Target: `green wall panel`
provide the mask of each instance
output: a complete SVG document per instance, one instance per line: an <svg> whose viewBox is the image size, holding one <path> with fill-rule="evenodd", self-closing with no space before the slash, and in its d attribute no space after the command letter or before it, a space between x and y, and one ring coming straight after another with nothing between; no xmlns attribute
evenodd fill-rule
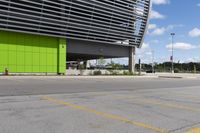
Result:
<svg viewBox="0 0 200 133"><path fill-rule="evenodd" d="M4 72L5 68L8 68L10 73L65 73L66 63L66 39L35 35L19 33L3 31L0 31L0 72Z"/></svg>
<svg viewBox="0 0 200 133"><path fill-rule="evenodd" d="M67 62L63 62L64 59L66 61L66 39L61 39L63 38L59 39L58 54L58 73L63 73L61 72L65 71L66 67L66 63Z"/></svg>

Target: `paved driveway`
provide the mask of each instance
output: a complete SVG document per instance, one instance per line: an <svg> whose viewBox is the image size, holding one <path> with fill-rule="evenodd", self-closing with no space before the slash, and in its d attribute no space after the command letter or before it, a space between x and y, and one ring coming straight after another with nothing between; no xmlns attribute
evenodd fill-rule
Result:
<svg viewBox="0 0 200 133"><path fill-rule="evenodd" d="M109 78L105 79L101 78L74 78L74 79L62 77L22 77L12 77L10 78L2 78L0 81L0 104L0 131L3 133L82 133L200 133L200 84L198 79L180 79L138 78Z"/></svg>

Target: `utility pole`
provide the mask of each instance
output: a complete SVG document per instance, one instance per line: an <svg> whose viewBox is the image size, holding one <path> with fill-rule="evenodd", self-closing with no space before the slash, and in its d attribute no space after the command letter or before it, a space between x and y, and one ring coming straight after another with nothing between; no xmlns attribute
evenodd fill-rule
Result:
<svg viewBox="0 0 200 133"><path fill-rule="evenodd" d="M138 62L139 66L139 75L141 75L141 59L139 59L139 64Z"/></svg>
<svg viewBox="0 0 200 133"><path fill-rule="evenodd" d="M171 68L171 72L174 73L174 39L175 33L172 33L170 34L172 38L172 53L171 60L172 64Z"/></svg>
<svg viewBox="0 0 200 133"><path fill-rule="evenodd" d="M154 73L155 72L154 67L154 50L150 51L152 52L152 73Z"/></svg>

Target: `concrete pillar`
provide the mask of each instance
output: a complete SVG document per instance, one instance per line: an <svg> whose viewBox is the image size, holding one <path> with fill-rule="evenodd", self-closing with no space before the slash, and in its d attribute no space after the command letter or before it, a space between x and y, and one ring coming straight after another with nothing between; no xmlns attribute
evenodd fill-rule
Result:
<svg viewBox="0 0 200 133"><path fill-rule="evenodd" d="M135 70L135 49L137 48L133 47L130 47L129 52L129 72L133 72L134 74Z"/></svg>
<svg viewBox="0 0 200 133"><path fill-rule="evenodd" d="M77 70L81 69L80 68L81 59L80 61L80 59L77 59Z"/></svg>

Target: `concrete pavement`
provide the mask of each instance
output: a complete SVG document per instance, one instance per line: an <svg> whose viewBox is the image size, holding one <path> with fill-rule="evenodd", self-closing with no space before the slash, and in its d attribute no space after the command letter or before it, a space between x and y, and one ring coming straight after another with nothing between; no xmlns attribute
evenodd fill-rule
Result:
<svg viewBox="0 0 200 133"><path fill-rule="evenodd" d="M73 93L90 92L114 91L131 91L143 89L157 89L168 88L194 86L199 86L199 79L190 79L192 80L184 79L179 79L175 80L173 79L157 78L153 77L155 78L150 77L146 78L139 77L139 78L128 76L120 77L122 76L112 77L103 77L99 76L89 77L82 77L50 76L36 76L38 77L30 76L15 76L11 77L10 76L6 77L0 77L0 96L9 96L30 95L53 94Z"/></svg>
<svg viewBox="0 0 200 133"><path fill-rule="evenodd" d="M4 133L36 133L92 133L163 133L194 133L198 133L198 127L200 127L200 84L198 79L170 79L148 78L141 79L127 78L106 78L77 78L71 79L63 77L51 77L47 78L43 77L13 77L9 78L0 78L0 131Z"/></svg>

